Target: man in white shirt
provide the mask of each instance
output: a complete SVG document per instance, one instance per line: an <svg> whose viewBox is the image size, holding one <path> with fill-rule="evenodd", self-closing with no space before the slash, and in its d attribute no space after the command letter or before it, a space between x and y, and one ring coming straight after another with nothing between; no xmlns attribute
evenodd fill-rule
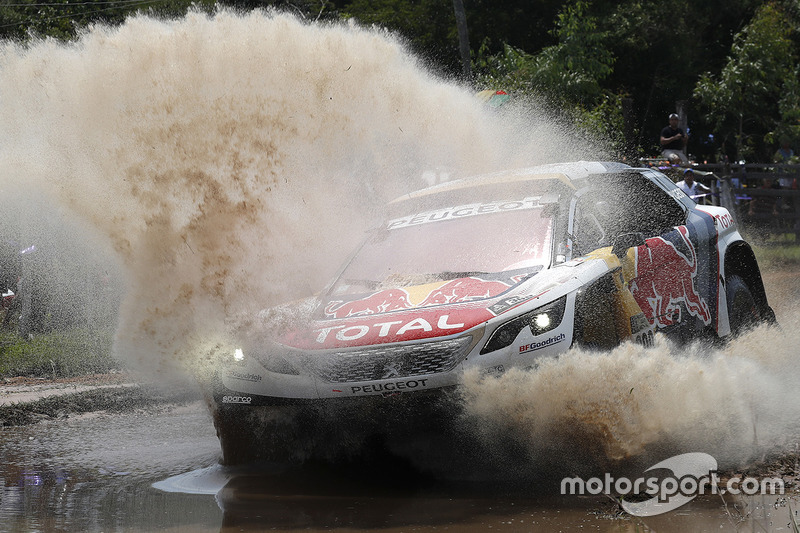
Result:
<svg viewBox="0 0 800 533"><path fill-rule="evenodd" d="M694 173L691 168L684 171L684 179L675 184L680 188L690 197L695 200L698 200L701 195L710 192L710 189L704 185L695 181L694 178Z"/></svg>

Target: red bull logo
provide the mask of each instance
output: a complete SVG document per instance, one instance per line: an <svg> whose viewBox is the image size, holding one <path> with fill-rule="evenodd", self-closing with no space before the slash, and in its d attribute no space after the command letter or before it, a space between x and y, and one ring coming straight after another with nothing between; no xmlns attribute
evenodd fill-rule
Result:
<svg viewBox="0 0 800 533"><path fill-rule="evenodd" d="M647 244L636 249L636 277L631 284L631 292L650 322L660 327L666 327L681 321L682 303L689 314L700 319L707 325L711 322L711 315L707 304L695 287L695 280L697 273L697 256L693 245L688 237L688 230L682 226L678 228L681 239L688 247L691 257L687 257L679 251L674 244L660 237L648 239Z"/></svg>
<svg viewBox="0 0 800 533"><path fill-rule="evenodd" d="M330 317L337 318L344 318L354 316L363 316L389 312L408 308L412 307L408 293L402 289L390 289L371 294L370 296L360 299L347 302L337 301L330 302L325 309L325 314Z"/></svg>
<svg viewBox="0 0 800 533"><path fill-rule="evenodd" d="M478 299L483 299L493 297L503 292L509 288L509 285L499 281L486 281L473 277L449 281L431 292L420 305L421 306L448 304Z"/></svg>
<svg viewBox="0 0 800 533"><path fill-rule="evenodd" d="M358 316L364 316L412 308L446 304L450 304L493 297L507 290L511 285L498 281L487 281L474 277L452 280L441 284L423 296L417 295L417 303L413 302L408 290L400 289L390 289L377 292L363 298L347 302L343 301L332 301L325 308L325 315L330 318L344 318Z"/></svg>

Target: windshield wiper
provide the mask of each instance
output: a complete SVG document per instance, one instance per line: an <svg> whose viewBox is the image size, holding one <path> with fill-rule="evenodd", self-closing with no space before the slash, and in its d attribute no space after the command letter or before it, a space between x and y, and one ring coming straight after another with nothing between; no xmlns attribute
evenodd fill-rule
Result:
<svg viewBox="0 0 800 533"><path fill-rule="evenodd" d="M437 278L443 280L449 280L461 278L480 276L485 276L490 274L489 272L479 271L445 271L438 273L429 275L433 278Z"/></svg>

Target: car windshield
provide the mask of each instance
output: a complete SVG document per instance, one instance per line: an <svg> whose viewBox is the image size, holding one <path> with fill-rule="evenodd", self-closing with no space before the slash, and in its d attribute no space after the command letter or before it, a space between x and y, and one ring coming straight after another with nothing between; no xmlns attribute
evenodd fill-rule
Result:
<svg viewBox="0 0 800 533"><path fill-rule="evenodd" d="M504 278L518 278L526 271L532 273L550 264L553 223L553 211L542 204L538 196L515 200L475 203L427 211L389 221L370 238L347 266L332 289L331 295L350 294L379 289L410 286L438 281L474 276Z"/></svg>

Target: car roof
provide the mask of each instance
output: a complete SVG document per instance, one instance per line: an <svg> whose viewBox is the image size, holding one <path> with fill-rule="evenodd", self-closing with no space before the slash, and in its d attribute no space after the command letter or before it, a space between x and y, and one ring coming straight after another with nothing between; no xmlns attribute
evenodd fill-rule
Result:
<svg viewBox="0 0 800 533"><path fill-rule="evenodd" d="M567 163L558 163L518 169L507 170L462 178L442 183L406 194L396 198L389 203L393 204L407 200L488 185L517 183L527 181L550 180L559 180L572 189L578 188L574 182L585 179L591 175L623 171L633 169L629 165L613 162L593 162L580 161Z"/></svg>

